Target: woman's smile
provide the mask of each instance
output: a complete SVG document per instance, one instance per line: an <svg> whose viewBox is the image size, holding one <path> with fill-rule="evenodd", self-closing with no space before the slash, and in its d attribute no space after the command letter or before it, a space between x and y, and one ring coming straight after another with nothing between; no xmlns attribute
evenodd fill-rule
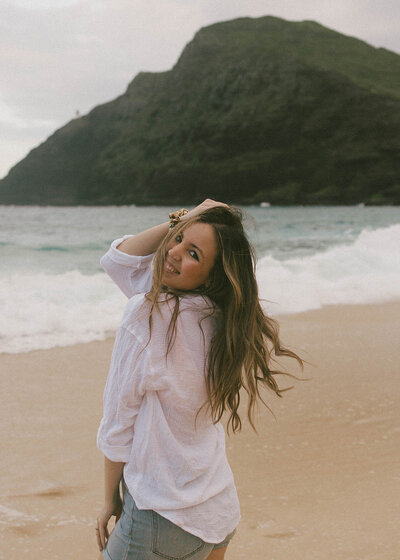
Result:
<svg viewBox="0 0 400 560"><path fill-rule="evenodd" d="M174 274L179 274L179 272L171 263L166 260L165 263L165 268L167 272Z"/></svg>

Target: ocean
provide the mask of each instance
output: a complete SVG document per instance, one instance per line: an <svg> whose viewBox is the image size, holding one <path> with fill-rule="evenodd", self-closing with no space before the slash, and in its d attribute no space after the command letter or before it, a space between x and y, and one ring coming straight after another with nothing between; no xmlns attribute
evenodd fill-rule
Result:
<svg viewBox="0 0 400 560"><path fill-rule="evenodd" d="M104 339L114 333L120 319L126 300L100 267L99 260L114 239L126 233L134 234L148 227L167 220L169 212L176 208L158 207L28 207L0 206L0 353L15 353ZM261 294L268 312L274 316L300 312L334 304L357 304L387 302L400 299L400 207L270 207L244 206L246 228L258 255L257 274Z"/></svg>

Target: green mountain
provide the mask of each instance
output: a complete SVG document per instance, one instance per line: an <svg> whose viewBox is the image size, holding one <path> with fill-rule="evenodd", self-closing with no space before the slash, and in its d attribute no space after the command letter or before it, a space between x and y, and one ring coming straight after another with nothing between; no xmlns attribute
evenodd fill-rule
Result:
<svg viewBox="0 0 400 560"><path fill-rule="evenodd" d="M0 183L0 202L20 204L191 204L207 196L238 203L270 202L274 204L400 204L400 56L384 49L377 49L357 39L345 36L311 21L291 22L268 16L256 19L244 18L212 25L200 30L185 48L175 66L168 72L138 74L121 97L93 109L88 115L73 120L57 131L13 168Z"/></svg>

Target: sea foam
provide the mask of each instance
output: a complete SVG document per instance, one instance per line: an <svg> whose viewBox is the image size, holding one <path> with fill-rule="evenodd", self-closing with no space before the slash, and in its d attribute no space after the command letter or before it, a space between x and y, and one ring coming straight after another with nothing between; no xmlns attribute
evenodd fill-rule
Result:
<svg viewBox="0 0 400 560"><path fill-rule="evenodd" d="M325 305L340 304L360 304L386 302L400 299L400 224L372 231L363 230L356 240L348 245L340 245L310 256L279 261L268 255L258 261L257 274L261 297L265 298L268 311L275 315L299 312L319 308Z"/></svg>
<svg viewBox="0 0 400 560"><path fill-rule="evenodd" d="M68 345L76 343L103 339L113 334L119 322L126 298L104 273L85 275L78 271L72 271L63 274L29 273L23 275L13 274L7 277L0 277L0 352L13 353Z"/></svg>
<svg viewBox="0 0 400 560"><path fill-rule="evenodd" d="M257 273L261 297L268 301L266 307L272 315L294 313L318 308L331 304L355 304L384 302L400 299L400 224L372 231L364 230L352 244L343 244L309 256L280 260L268 255L258 260ZM86 275L77 270L60 274L41 273L5 274L0 275L0 352L14 353L103 339L113 334L121 317L126 299L105 273Z"/></svg>

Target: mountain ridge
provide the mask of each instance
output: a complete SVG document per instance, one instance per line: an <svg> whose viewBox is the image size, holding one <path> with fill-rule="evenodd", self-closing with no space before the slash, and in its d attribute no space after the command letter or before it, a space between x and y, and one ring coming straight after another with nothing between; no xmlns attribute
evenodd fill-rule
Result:
<svg viewBox="0 0 400 560"><path fill-rule="evenodd" d="M136 75L122 95L93 109L87 115L71 121L56 131L42 144L30 152L0 183L0 202L42 204L173 204L183 201L196 202L207 196L239 203L256 203L266 200L276 204L351 204L362 202L373 204L400 204L400 56L329 29L315 22L289 22L270 16L260 18L243 18L219 23L200 29L186 46L171 70L156 73L142 72Z"/></svg>

